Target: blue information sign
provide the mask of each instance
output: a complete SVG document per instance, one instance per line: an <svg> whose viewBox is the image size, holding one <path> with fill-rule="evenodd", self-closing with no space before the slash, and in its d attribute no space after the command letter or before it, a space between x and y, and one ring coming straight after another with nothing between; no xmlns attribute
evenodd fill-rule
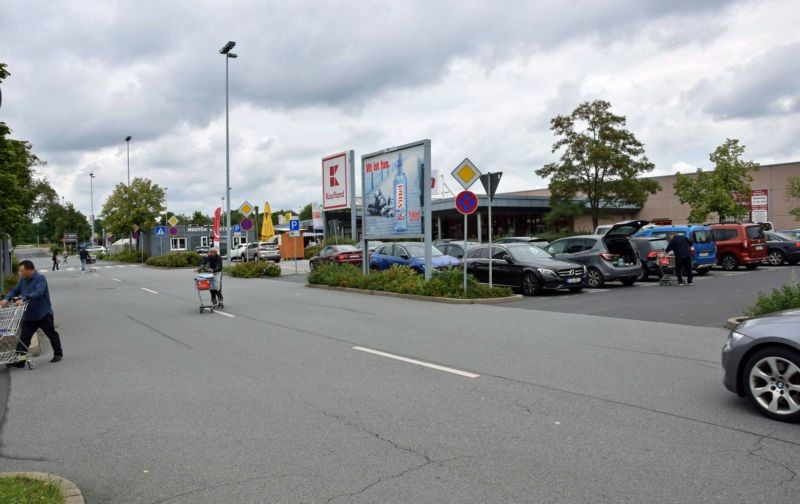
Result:
<svg viewBox="0 0 800 504"><path fill-rule="evenodd" d="M158 237L165 237L167 234L167 227L165 226L155 226L155 236Z"/></svg>

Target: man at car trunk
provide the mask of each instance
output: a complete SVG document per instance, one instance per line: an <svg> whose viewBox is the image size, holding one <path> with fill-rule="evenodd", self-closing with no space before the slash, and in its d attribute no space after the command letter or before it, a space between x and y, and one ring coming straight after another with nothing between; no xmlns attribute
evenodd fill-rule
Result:
<svg viewBox="0 0 800 504"><path fill-rule="evenodd" d="M683 276L685 270L688 283L691 287L693 280L691 241L683 235L672 232L669 235L669 242L665 252L673 252L675 257L675 269L678 285L684 285Z"/></svg>

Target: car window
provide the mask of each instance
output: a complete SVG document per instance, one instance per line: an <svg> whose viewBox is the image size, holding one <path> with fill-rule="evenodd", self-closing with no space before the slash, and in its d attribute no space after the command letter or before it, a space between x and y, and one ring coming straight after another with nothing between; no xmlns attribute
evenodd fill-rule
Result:
<svg viewBox="0 0 800 504"><path fill-rule="evenodd" d="M536 246L531 245L527 246L521 246L511 247L509 250L512 255L515 259L524 261L525 260L547 258L552 258L551 254Z"/></svg>
<svg viewBox="0 0 800 504"><path fill-rule="evenodd" d="M593 238L586 238L584 239L583 240L583 250L586 251L590 250L594 247L597 242L597 240Z"/></svg>
<svg viewBox="0 0 800 504"><path fill-rule="evenodd" d="M788 235L783 233L778 232L776 233L766 233L767 238L771 241L796 241L795 239Z"/></svg>
<svg viewBox="0 0 800 504"><path fill-rule="evenodd" d="M425 258L425 247L421 244L410 244L403 247L407 250L407 251L411 257L420 258ZM432 257L442 256L443 255L441 251L435 247L432 247Z"/></svg>
<svg viewBox="0 0 800 504"><path fill-rule="evenodd" d="M558 254L563 253L569 240L563 239L565 240L559 240L552 243L546 247L546 251L552 254Z"/></svg>
<svg viewBox="0 0 800 504"><path fill-rule="evenodd" d="M725 241L735 239L738 237L738 232L734 229L714 229L712 232L714 237L716 241Z"/></svg>
<svg viewBox="0 0 800 504"><path fill-rule="evenodd" d="M747 226L746 229L746 235L748 239L764 239L764 229L760 226Z"/></svg>
<svg viewBox="0 0 800 504"><path fill-rule="evenodd" d="M713 240L713 235L710 231L706 230L700 230L692 232L692 241L697 244L711 243Z"/></svg>
<svg viewBox="0 0 800 504"><path fill-rule="evenodd" d="M508 253L507 249L503 247L497 247L493 246L492 249L492 258L495 259L503 259L505 255L509 254Z"/></svg>
<svg viewBox="0 0 800 504"><path fill-rule="evenodd" d="M657 251L661 251L666 249L669 242L665 239L655 239L657 240L653 240L649 241L649 244L650 250Z"/></svg>
<svg viewBox="0 0 800 504"><path fill-rule="evenodd" d="M342 244L344 245L330 246L331 252L337 253L342 252L354 252L359 251L359 249L352 245L347 244Z"/></svg>
<svg viewBox="0 0 800 504"><path fill-rule="evenodd" d="M586 250L584 240L580 239L569 239L565 247L564 252L570 254L578 253Z"/></svg>
<svg viewBox="0 0 800 504"><path fill-rule="evenodd" d="M478 248L469 250L467 257L470 259L488 259L488 247L482 247Z"/></svg>

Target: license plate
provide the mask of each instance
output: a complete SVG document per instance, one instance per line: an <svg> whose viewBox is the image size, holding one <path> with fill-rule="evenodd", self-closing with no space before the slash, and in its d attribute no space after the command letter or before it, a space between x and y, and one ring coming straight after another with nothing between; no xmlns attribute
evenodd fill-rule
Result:
<svg viewBox="0 0 800 504"><path fill-rule="evenodd" d="M578 277L573 277L575 278L571 278L567 279L567 283L578 283L582 281L582 278Z"/></svg>
<svg viewBox="0 0 800 504"><path fill-rule="evenodd" d="M763 245L756 245L755 248L757 250L763 250Z"/></svg>
<svg viewBox="0 0 800 504"><path fill-rule="evenodd" d="M709 255L709 253L707 252L701 252L700 254L699 252L699 257L708 257Z"/></svg>

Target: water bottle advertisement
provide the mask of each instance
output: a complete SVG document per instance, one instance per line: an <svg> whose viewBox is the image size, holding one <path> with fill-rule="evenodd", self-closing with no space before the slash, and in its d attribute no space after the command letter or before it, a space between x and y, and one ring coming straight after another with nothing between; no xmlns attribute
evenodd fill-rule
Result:
<svg viewBox="0 0 800 504"><path fill-rule="evenodd" d="M425 160L429 158L429 143L423 142L362 157L362 176L364 191L364 218L365 236L370 239L404 238L423 237L423 218L425 198L425 188L423 183L426 171Z"/></svg>

